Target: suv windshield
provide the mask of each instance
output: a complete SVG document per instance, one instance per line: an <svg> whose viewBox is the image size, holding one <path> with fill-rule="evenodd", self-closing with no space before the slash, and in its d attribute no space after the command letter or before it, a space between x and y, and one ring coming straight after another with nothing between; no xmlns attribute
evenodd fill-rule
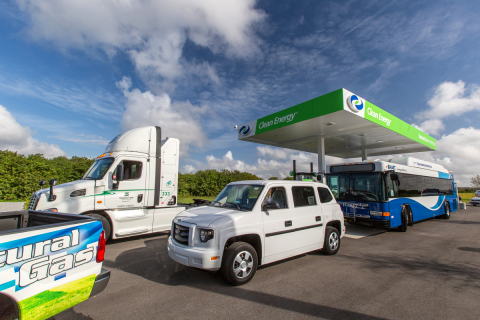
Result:
<svg viewBox="0 0 480 320"><path fill-rule="evenodd" d="M375 202L386 201L385 192L385 188L382 177L382 173L379 172L375 173L351 173L331 174L327 175L327 183L335 197L338 200L365 202Z"/></svg>
<svg viewBox="0 0 480 320"><path fill-rule="evenodd" d="M108 170L114 161L114 158L103 158L95 161L87 172L83 178L85 180L95 180L102 179L105 174Z"/></svg>
<svg viewBox="0 0 480 320"><path fill-rule="evenodd" d="M235 184L237 185L227 185L220 193L211 204L211 206L217 206L231 208L229 209L246 210L251 211L253 208L264 186L258 185Z"/></svg>

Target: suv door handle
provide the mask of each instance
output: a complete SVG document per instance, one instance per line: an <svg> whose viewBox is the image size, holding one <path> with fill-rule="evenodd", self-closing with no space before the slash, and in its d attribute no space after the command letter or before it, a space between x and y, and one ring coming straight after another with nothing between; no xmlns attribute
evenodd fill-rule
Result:
<svg viewBox="0 0 480 320"><path fill-rule="evenodd" d="M285 227L291 227L292 225L292 221L290 220L286 221L285 222Z"/></svg>
<svg viewBox="0 0 480 320"><path fill-rule="evenodd" d="M140 203L143 199L143 194L139 194L137 197L137 203Z"/></svg>
<svg viewBox="0 0 480 320"><path fill-rule="evenodd" d="M321 216L316 216L315 218L316 222L322 221L321 220Z"/></svg>

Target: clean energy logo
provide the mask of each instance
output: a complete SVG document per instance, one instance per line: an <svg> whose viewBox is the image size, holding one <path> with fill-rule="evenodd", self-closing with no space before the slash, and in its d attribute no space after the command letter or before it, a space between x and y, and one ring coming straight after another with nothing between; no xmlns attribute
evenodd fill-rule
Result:
<svg viewBox="0 0 480 320"><path fill-rule="evenodd" d="M172 185L172 181L168 181L166 184L166 186L171 186Z"/></svg>
<svg viewBox="0 0 480 320"><path fill-rule="evenodd" d="M356 95L352 95L347 99L347 103L349 107L353 112L357 113L363 109L364 108L364 104L362 100Z"/></svg>
<svg viewBox="0 0 480 320"><path fill-rule="evenodd" d="M242 136L243 134L244 136L249 134L251 129L249 125L245 125L241 127L239 131L239 132Z"/></svg>

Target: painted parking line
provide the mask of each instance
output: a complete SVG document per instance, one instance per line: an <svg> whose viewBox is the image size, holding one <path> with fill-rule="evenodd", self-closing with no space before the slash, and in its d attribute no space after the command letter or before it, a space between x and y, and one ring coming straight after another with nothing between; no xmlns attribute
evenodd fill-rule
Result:
<svg viewBox="0 0 480 320"><path fill-rule="evenodd" d="M355 239L360 239L365 237L374 235L386 232L386 230L384 229L375 228L361 225L346 224L345 226L346 228L345 237Z"/></svg>

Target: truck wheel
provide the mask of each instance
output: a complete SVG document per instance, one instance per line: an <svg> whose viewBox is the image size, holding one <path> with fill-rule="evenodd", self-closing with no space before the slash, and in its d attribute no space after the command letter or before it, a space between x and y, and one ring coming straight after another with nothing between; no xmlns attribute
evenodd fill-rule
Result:
<svg viewBox="0 0 480 320"><path fill-rule="evenodd" d="M253 247L249 244L244 242L236 242L231 245L228 248L225 252L223 257L221 270L224 278L231 284L235 286L246 284L252 279L257 269L258 261L257 253Z"/></svg>
<svg viewBox="0 0 480 320"><path fill-rule="evenodd" d="M443 215L443 219L450 219L450 215L451 215L449 203L447 202L445 205L445 214Z"/></svg>
<svg viewBox="0 0 480 320"><path fill-rule="evenodd" d="M111 227L110 223L104 216L97 214L87 214L87 216L88 216L99 219L101 221L103 228L105 232L105 240L108 240L110 236L111 232Z"/></svg>
<svg viewBox="0 0 480 320"><path fill-rule="evenodd" d="M335 227L327 226L326 229L324 244L324 247L322 251L325 255L332 255L336 254L339 250L340 246L340 236L339 232Z"/></svg>
<svg viewBox="0 0 480 320"><path fill-rule="evenodd" d="M408 227L408 216L406 212L406 209L403 209L401 213L401 219L402 223L398 228L400 232L406 232Z"/></svg>

